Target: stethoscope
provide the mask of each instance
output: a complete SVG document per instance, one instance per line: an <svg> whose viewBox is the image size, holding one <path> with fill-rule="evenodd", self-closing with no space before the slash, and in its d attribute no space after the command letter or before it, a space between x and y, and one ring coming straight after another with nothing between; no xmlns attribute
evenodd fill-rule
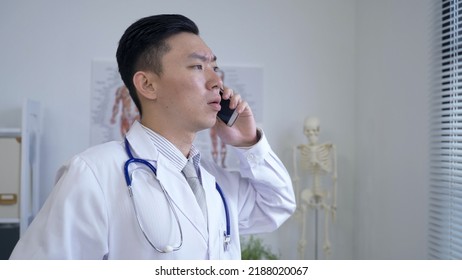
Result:
<svg viewBox="0 0 462 280"><path fill-rule="evenodd" d="M148 242L157 252L162 253L169 253L173 251L178 251L182 247L183 243L183 234L181 225L176 211L171 198L160 181L157 178L157 170L151 163L146 160L138 158L133 157L128 140L125 137L125 146L126 152L129 158L124 165L124 174L129 193L132 203L137 221L138 224L145 238ZM142 164L146 166L153 172L154 176L159 183L161 189L168 203L170 209L174 215L179 229L180 237L180 241L178 245L174 246L170 245L166 245L163 249L159 249L150 239L146 233L142 224L140 221L139 215L137 209L131 184L132 180L128 170L128 168L131 163L137 163ZM226 217L226 230L224 233L224 250L227 251L231 240L230 233L230 222L228 206L222 190L216 181L216 189L220 195L223 203Z"/></svg>

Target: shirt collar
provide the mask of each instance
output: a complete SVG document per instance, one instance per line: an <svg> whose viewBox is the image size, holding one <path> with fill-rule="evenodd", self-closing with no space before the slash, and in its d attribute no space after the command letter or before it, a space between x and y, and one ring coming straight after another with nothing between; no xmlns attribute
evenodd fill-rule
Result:
<svg viewBox="0 0 462 280"><path fill-rule="evenodd" d="M181 172L186 165L188 159L184 157L180 150L164 137L143 125L141 124L142 127L154 144L161 154L168 159L169 159L172 165ZM197 173L199 170L199 165L201 157L199 150L193 145L190 150L189 157L193 162Z"/></svg>

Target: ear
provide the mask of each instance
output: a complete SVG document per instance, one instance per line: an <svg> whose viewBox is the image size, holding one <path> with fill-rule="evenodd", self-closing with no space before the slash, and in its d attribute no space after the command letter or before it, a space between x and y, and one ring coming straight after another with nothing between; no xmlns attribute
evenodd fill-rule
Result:
<svg viewBox="0 0 462 280"><path fill-rule="evenodd" d="M151 100L153 100L157 98L156 86L156 76L155 74L150 72L139 71L134 74L133 78L133 82L135 87L136 88L138 93L145 98Z"/></svg>

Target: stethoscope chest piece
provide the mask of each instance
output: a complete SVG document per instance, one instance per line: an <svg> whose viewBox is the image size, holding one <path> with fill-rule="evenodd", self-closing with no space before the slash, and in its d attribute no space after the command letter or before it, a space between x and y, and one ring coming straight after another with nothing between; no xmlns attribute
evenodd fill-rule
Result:
<svg viewBox="0 0 462 280"><path fill-rule="evenodd" d="M231 241L231 238L229 234L227 234L226 230L224 233L224 251L228 251L229 250L229 246Z"/></svg>

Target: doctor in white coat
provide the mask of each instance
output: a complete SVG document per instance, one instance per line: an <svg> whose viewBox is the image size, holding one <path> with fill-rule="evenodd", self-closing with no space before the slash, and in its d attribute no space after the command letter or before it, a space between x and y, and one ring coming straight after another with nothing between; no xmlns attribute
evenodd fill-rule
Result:
<svg viewBox="0 0 462 280"><path fill-rule="evenodd" d="M179 15L157 15L140 19L126 30L119 43L117 59L121 76L141 114L141 121L134 123L126 136L126 141L105 143L91 148L75 156L59 170L56 184L45 204L13 251L10 259L241 259L239 235L274 231L295 211L295 200L290 178L284 166L271 149L263 132L257 128L250 107L240 96L224 86L217 72L216 57L203 41L195 24L186 17ZM240 172L230 172L213 163L200 159L200 153L192 144L197 131L216 126L218 135L240 158ZM204 215L182 171L188 160L192 161L205 193L206 214ZM220 108L220 89L224 99L230 99L230 108L238 111L239 117L233 126L229 127L216 117ZM125 165L130 156L141 160ZM129 192L125 170L128 175L133 196ZM152 170L144 161L152 165Z"/></svg>

